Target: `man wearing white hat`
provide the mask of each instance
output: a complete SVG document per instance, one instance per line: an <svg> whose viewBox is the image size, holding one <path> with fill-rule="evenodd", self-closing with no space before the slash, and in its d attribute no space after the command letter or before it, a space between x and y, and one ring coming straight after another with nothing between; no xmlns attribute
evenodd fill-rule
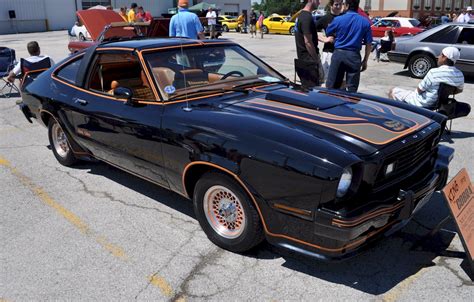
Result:
<svg viewBox="0 0 474 302"><path fill-rule="evenodd" d="M460 57L460 51L454 47L445 47L442 51L438 58L438 68L431 69L420 83L415 91L408 90L396 87L390 90L389 97L395 100L401 101L420 107L431 107L436 103L438 96L439 84L444 83L458 88L457 94L458 93L462 92L464 85L464 78L463 73L453 66Z"/></svg>
<svg viewBox="0 0 474 302"><path fill-rule="evenodd" d="M456 20L456 22L463 23L468 23L470 20L472 16L472 8L473 7L469 6L465 9L464 8L461 14L460 14Z"/></svg>

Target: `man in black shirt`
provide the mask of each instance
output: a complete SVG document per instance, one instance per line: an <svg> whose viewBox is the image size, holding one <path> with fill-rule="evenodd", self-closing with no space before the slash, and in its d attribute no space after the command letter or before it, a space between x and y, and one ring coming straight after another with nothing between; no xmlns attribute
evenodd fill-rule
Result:
<svg viewBox="0 0 474 302"><path fill-rule="evenodd" d="M324 76L319 55L318 42L318 36L315 25L313 20L312 11L316 9L320 5L320 0L307 0L306 4L297 19L296 24L295 38L297 54L297 58L295 61L295 68L297 73L301 80L302 85L306 88L311 88L315 86L319 86Z"/></svg>
<svg viewBox="0 0 474 302"><path fill-rule="evenodd" d="M250 30L251 38L256 37L256 32L257 16L254 10L255 9L252 9L250 15Z"/></svg>
<svg viewBox="0 0 474 302"><path fill-rule="evenodd" d="M328 4L331 11L328 12L316 22L316 30L319 32L323 30L325 31L334 18L342 13L343 0L330 0ZM329 71L329 67L331 62L332 55L334 51L334 43L330 42L326 42L324 45L322 54L321 59L322 66L324 71L325 77L326 78Z"/></svg>

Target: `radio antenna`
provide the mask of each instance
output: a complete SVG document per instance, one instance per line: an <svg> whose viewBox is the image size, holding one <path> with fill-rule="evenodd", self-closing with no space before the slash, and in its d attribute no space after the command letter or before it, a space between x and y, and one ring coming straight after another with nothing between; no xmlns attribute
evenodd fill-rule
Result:
<svg viewBox="0 0 474 302"><path fill-rule="evenodd" d="M185 96L186 106L181 109L186 112L191 112L192 110L193 109L189 106L187 88L187 84L185 68L184 63L185 63L184 56L183 38L181 36L180 39L180 43L181 59L182 73L184 82ZM180 19L179 6L178 8L178 13L177 11L178 16L177 17L178 21L177 23L181 25L182 24L179 19Z"/></svg>

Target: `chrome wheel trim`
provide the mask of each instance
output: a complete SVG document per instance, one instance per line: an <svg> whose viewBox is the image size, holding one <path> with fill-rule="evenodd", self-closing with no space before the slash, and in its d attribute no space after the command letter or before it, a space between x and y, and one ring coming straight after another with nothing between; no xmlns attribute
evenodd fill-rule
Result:
<svg viewBox="0 0 474 302"><path fill-rule="evenodd" d="M412 67L413 74L418 77L424 77L429 70L431 66L431 64L429 58L425 57L422 57L418 58L413 62Z"/></svg>
<svg viewBox="0 0 474 302"><path fill-rule="evenodd" d="M53 147L58 155L63 158L67 157L70 151L69 146L66 135L60 126L57 122L55 122L52 127L52 133Z"/></svg>
<svg viewBox="0 0 474 302"><path fill-rule="evenodd" d="M204 194L203 207L204 213L209 224L218 235L227 239L235 239L241 236L246 227L247 222L245 212L241 202L235 193L223 186L216 185L209 188Z"/></svg>

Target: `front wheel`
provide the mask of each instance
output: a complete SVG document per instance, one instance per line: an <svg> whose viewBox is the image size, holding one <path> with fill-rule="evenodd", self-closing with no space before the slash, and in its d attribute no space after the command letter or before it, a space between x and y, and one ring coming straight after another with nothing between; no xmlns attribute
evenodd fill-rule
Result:
<svg viewBox="0 0 474 302"><path fill-rule="evenodd" d="M207 173L197 182L193 197L194 211L201 226L209 239L215 244L227 250L234 252L242 252L247 251L259 244L264 239L263 228L257 211L254 205L246 193L238 183L229 176L219 173Z"/></svg>
<svg viewBox="0 0 474 302"><path fill-rule="evenodd" d="M412 76L418 78L423 78L427 74L430 69L436 66L436 62L433 58L426 54L417 54L412 57L409 62L409 70Z"/></svg>
<svg viewBox="0 0 474 302"><path fill-rule="evenodd" d="M296 27L292 26L289 31L289 32L291 35L295 35L295 28Z"/></svg>
<svg viewBox="0 0 474 302"><path fill-rule="evenodd" d="M229 27L227 25L223 25L223 31L225 32L229 32Z"/></svg>
<svg viewBox="0 0 474 302"><path fill-rule="evenodd" d="M268 34L269 32L268 27L264 25L262 28L262 30L264 34Z"/></svg>
<svg viewBox="0 0 474 302"><path fill-rule="evenodd" d="M54 155L60 164L67 166L71 166L78 162L71 149L66 135L59 123L53 118L50 118L48 125L48 134L50 145L52 149Z"/></svg>

